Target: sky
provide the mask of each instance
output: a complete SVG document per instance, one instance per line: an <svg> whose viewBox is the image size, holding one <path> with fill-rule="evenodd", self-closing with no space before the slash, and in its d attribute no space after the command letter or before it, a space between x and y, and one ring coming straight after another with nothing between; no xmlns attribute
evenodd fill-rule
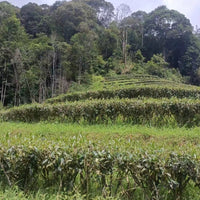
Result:
<svg viewBox="0 0 200 200"><path fill-rule="evenodd" d="M106 0L110 2L116 7L123 3L129 5L133 13L134 12L140 10L144 11L149 12L153 10L157 7L161 5L166 5L169 9L173 9L178 11L185 15L191 22L195 28L197 24L199 28L200 26L200 0ZM43 4L47 4L51 5L57 0L8 0L10 3L19 7L20 7L26 4L31 1L36 3L40 5ZM2 0L0 0L0 1L4 1Z"/></svg>

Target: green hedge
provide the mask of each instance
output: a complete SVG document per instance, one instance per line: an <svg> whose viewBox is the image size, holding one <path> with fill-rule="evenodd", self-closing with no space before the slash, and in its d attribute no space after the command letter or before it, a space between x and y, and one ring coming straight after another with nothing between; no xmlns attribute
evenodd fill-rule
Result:
<svg viewBox="0 0 200 200"><path fill-rule="evenodd" d="M71 122L79 122L83 121L91 123L106 123L110 121L114 122L117 120L128 123L137 124L146 124L161 125L171 123L175 123L181 126L185 125L189 126L200 125L200 100L176 99L150 99L146 100L128 99L112 99L110 100L91 100L89 101L57 104L42 104L35 104L19 107L13 108L3 112L0 112L0 116L3 121L14 121L33 122L51 120L55 120Z"/></svg>
<svg viewBox="0 0 200 200"><path fill-rule="evenodd" d="M164 98L170 98L174 97L181 98L194 98L199 99L200 95L200 89L186 88L184 88L174 87L175 88L167 87L149 86L143 87L127 88L114 90L110 90L92 91L81 93L74 93L63 95L50 99L47 100L46 103L56 103L68 101L74 101L90 99L102 99L121 98L135 98L139 97Z"/></svg>
<svg viewBox="0 0 200 200"><path fill-rule="evenodd" d="M10 186L17 185L21 190L29 191L53 187L56 190L68 192L78 192L81 194L86 195L87 199L92 199L92 197L101 195L104 197L117 196L121 199L189 199L188 195L195 191L186 192L189 186L194 190L199 192L200 184L200 167L198 158L187 155L178 155L174 153L169 155L164 156L156 152L152 154L146 152L142 153L126 152L116 153L112 153L108 151L95 149L91 145L87 150L75 149L70 150L57 147L49 147L45 150L38 149L34 147L25 148L27 147L19 146L21 147L12 147L9 149L0 148L0 184L3 186Z"/></svg>
<svg viewBox="0 0 200 200"><path fill-rule="evenodd" d="M123 80L138 79L162 79L157 76L141 74L128 74L126 75L121 75L111 76L107 76L105 77L105 81L114 81Z"/></svg>

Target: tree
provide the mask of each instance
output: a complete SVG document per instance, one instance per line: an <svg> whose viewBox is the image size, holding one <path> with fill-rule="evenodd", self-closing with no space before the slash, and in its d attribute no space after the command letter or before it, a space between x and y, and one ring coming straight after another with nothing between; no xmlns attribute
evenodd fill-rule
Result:
<svg viewBox="0 0 200 200"><path fill-rule="evenodd" d="M101 54L105 60L109 59L109 57L111 57L115 52L117 48L117 44L118 38L117 34L112 31L112 29L104 29L106 30L101 30L101 33L99 35L98 46L100 50Z"/></svg>
<svg viewBox="0 0 200 200"><path fill-rule="evenodd" d="M66 92L69 86L69 84L68 80L70 80L72 73L71 75L70 69L70 65L69 58L71 50L71 45L70 45L65 42L59 41L57 36L55 32L51 37L51 43L53 48L52 51L52 66L51 85L51 95L52 97L61 93L62 93Z"/></svg>
<svg viewBox="0 0 200 200"><path fill-rule="evenodd" d="M92 7L95 11L98 19L100 23L101 24L106 27L108 27L112 20L113 20L114 14L114 7L111 3L104 0L84 0L85 3Z"/></svg>
<svg viewBox="0 0 200 200"><path fill-rule="evenodd" d="M18 13L18 9L6 1L2 1L4 2L0 2L0 14L1 12L0 17L0 22L1 26L3 24L3 20L5 20L5 19L17 14Z"/></svg>
<svg viewBox="0 0 200 200"><path fill-rule="evenodd" d="M87 32L81 32L74 35L71 39L71 44L72 46L70 58L71 66L72 67L71 69L73 73L73 78L75 81L77 77L78 78L78 82L81 83L81 77L86 73L91 73L93 69L93 66L96 65L97 58L98 54L96 44L96 35L94 32L90 31L85 31Z"/></svg>
<svg viewBox="0 0 200 200"><path fill-rule="evenodd" d="M70 41L71 37L75 34L79 32L78 28L81 23L84 22L90 27L92 27L94 24L96 20L96 17L93 9L89 6L83 3L73 2L65 2L61 6L57 8L54 14L54 20L56 32L68 42Z"/></svg>
<svg viewBox="0 0 200 200"><path fill-rule="evenodd" d="M131 14L131 10L129 6L125 4L120 4L117 8L116 10L115 19L118 24L125 18L129 16Z"/></svg>
<svg viewBox="0 0 200 200"><path fill-rule="evenodd" d="M52 80L52 63L53 61L52 56L53 48L51 42L51 40L44 34L40 34L30 42L28 51L28 55L29 59L26 64L27 66L27 71L26 69L27 74L23 75L25 76L29 95L30 95L30 99L33 101L43 102L46 98L50 96L49 93L51 94L52 84L51 86Z"/></svg>
<svg viewBox="0 0 200 200"><path fill-rule="evenodd" d="M1 94L1 100L3 104L7 104L7 96L10 95L9 99L12 99L12 103L15 105L19 105L21 101L21 82L22 72L24 71L23 66L23 61L22 54L24 50L24 43L27 39L27 37L23 28L24 27L21 27L19 19L17 19L16 15L12 15L2 21L2 25L0 29L0 35L1 46L0 44L1 52L0 61L2 65L1 71L2 77L1 76L2 81ZM8 86L9 88L9 92L13 93L12 94L8 94Z"/></svg>
<svg viewBox="0 0 200 200"><path fill-rule="evenodd" d="M199 29L197 25L195 32L195 36L200 40L200 27Z"/></svg>
<svg viewBox="0 0 200 200"><path fill-rule="evenodd" d="M137 11L139 12L132 13L131 16L129 16L125 18L121 21L120 26L126 28L127 34L127 43L130 45L129 50L129 54L131 57L133 61L134 59L134 55L137 50L142 50L144 46L144 24L147 13L142 11Z"/></svg>
<svg viewBox="0 0 200 200"><path fill-rule="evenodd" d="M200 42L196 36L192 36L190 40L190 43L184 55L180 61L180 70L182 74L186 76L190 76L190 79L191 83L195 84L199 84L200 82L200 81L197 75L198 75L198 71L200 66Z"/></svg>
<svg viewBox="0 0 200 200"><path fill-rule="evenodd" d="M45 33L49 35L51 32L50 21L49 10L49 6L48 6L44 4L40 6L39 6L35 3L28 3L28 4L22 7L20 11L20 16L21 22L24 26L26 30L26 32L36 37L36 34L43 33Z"/></svg>
<svg viewBox="0 0 200 200"><path fill-rule="evenodd" d="M190 36L192 33L192 27L189 20L183 15L176 11L167 9L164 5L156 9L149 14L146 18L144 25L145 45L145 49L144 54L147 58L151 57L154 53L162 53L166 61L169 61L171 66L176 67L174 68L179 68L179 60L185 53L189 42Z"/></svg>

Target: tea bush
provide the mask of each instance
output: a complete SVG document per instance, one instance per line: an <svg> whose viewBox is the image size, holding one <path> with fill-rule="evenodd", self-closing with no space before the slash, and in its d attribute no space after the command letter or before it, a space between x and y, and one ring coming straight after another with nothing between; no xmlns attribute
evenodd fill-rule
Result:
<svg viewBox="0 0 200 200"><path fill-rule="evenodd" d="M122 98L135 98L139 97L154 98L170 98L174 97L181 98L192 98L199 99L200 95L200 90L198 89L193 88L169 87L149 86L142 86L144 87L139 87L125 88L113 90L106 90L92 91L84 92L74 93L63 95L50 99L47 100L46 103L52 103L50 104L68 101L76 101L90 99L101 99Z"/></svg>
<svg viewBox="0 0 200 200"><path fill-rule="evenodd" d="M48 121L46 120L55 121L77 122L100 123L107 123L112 122L119 121L132 124L148 124L158 126L174 124L175 123L180 126L186 126L190 127L199 125L200 121L200 100L196 100L180 99L172 98L174 99L122 99L100 100L90 100L82 102L82 101L70 103L54 104L53 105L47 104L35 104L13 108L2 112L0 112L0 116L3 121L18 121L29 122Z"/></svg>
<svg viewBox="0 0 200 200"><path fill-rule="evenodd" d="M65 191L70 193L75 192L84 195L89 199L102 195L102 197L115 197L120 196L120 199L132 199L138 197L138 199L187 199L186 192L187 188L196 184L195 191L200 189L200 171L199 159L194 156L176 154L164 155L155 151L152 155L147 152L123 152L115 153L104 150L95 149L94 146L89 146L88 149L72 149L56 147L47 147L44 149L33 147L28 148L23 146L13 147L7 149L0 147L0 182L3 187L17 185L21 190L30 191L38 190L40 188L54 187L59 189L59 191Z"/></svg>

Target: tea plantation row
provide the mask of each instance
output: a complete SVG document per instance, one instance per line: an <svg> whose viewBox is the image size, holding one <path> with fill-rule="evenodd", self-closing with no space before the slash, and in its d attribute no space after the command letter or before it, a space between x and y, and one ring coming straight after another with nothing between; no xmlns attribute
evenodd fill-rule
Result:
<svg viewBox="0 0 200 200"><path fill-rule="evenodd" d="M174 87L169 87L149 86L145 86L141 87L137 87L125 88L113 90L106 90L92 91L76 93L71 93L63 95L53 98L47 100L46 103L56 103L68 101L76 101L90 99L101 99L122 98L136 98L140 97L153 98L170 98L174 97L181 98L192 98L199 99L200 95L200 89L194 88Z"/></svg>
<svg viewBox="0 0 200 200"><path fill-rule="evenodd" d="M21 146L17 147L14 146L9 149L0 148L0 184L6 187L16 185L23 190L37 190L42 188L51 187L57 188L61 191L72 192L78 192L83 195L86 195L87 199L91 199L92 197L101 195L105 197L113 196L114 197L120 197L126 199L182 199L187 196L187 190L188 188L200 191L200 160L194 156L173 154L168 155L157 152L150 154L146 152L141 153L125 152L113 153L105 150L101 151L91 146L86 149L64 149L57 147L56 148L50 147L42 150L35 147L29 148Z"/></svg>
<svg viewBox="0 0 200 200"><path fill-rule="evenodd" d="M14 121L33 122L44 121L48 120L53 121L79 122L83 121L91 123L105 123L118 121L134 124L148 124L161 125L171 123L176 123L181 126L187 125L188 126L195 126L199 125L200 121L200 100L176 99L112 99L110 100L89 100L84 102L80 101L71 103L53 104L54 105L46 104L35 104L13 108L6 111L0 112L0 118L4 121Z"/></svg>

